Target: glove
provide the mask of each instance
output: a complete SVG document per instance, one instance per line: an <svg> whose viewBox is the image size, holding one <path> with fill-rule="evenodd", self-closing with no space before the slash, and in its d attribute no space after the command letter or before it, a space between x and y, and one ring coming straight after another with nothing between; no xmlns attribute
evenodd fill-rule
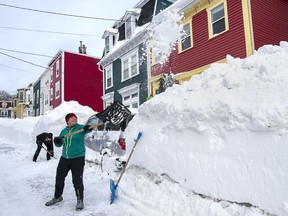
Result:
<svg viewBox="0 0 288 216"><path fill-rule="evenodd" d="M54 143L57 144L61 145L62 143L62 138L58 136L59 137L55 137L54 139Z"/></svg>
<svg viewBox="0 0 288 216"><path fill-rule="evenodd" d="M85 125L83 128L84 132L86 132L87 131L92 129L89 129L91 125Z"/></svg>

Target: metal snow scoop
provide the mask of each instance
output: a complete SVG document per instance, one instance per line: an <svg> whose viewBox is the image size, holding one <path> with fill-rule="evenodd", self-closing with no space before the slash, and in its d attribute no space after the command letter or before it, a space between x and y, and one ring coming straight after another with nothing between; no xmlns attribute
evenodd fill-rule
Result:
<svg viewBox="0 0 288 216"><path fill-rule="evenodd" d="M125 171L131 157L138 142L142 135L142 134L143 133L139 132L136 140L135 141L134 145L130 153L126 163L124 167L121 172L120 176L116 184L115 183L111 178L110 181L110 189L111 193L110 198L110 204L113 204L114 200L115 202L116 194L116 190L121 179Z"/></svg>
<svg viewBox="0 0 288 216"><path fill-rule="evenodd" d="M106 122L110 122L115 125L119 125L126 120L131 115L131 111L128 108L118 101L116 101L111 105L101 112L96 114L96 116L103 122L99 122L90 126L89 129L92 129L102 125ZM84 131L84 129L81 129L63 136L60 138L65 138L73 135L76 134L80 133Z"/></svg>

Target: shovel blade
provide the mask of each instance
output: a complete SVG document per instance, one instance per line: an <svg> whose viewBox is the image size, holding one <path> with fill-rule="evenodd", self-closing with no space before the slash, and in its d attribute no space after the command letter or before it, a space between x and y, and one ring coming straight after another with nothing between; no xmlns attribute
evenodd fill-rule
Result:
<svg viewBox="0 0 288 216"><path fill-rule="evenodd" d="M115 184L113 180L111 178L110 180L110 192L111 190L110 199L110 204L113 204L115 200L116 196L116 190L118 186L118 184Z"/></svg>

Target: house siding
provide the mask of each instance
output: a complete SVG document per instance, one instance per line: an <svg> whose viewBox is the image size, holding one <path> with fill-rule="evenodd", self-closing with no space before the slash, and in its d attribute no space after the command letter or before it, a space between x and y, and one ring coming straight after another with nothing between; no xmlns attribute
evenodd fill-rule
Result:
<svg viewBox="0 0 288 216"><path fill-rule="evenodd" d="M146 56L144 52L143 45L140 45L138 50L139 62L139 74L136 76L124 81L125 82L121 82L121 72L122 68L121 63L121 59L118 59L113 62L112 71L113 69L113 87L109 88L110 89L105 90L105 94L109 93L114 92L114 100L122 101L122 97L119 93L118 90L122 88L130 85L134 83L140 83L139 101L139 105L145 102L148 95L148 90L147 69L147 61L146 57L143 61L143 56Z"/></svg>
<svg viewBox="0 0 288 216"><path fill-rule="evenodd" d="M254 44L256 51L260 47L264 45L270 43L268 44L279 45L279 41L288 41L288 0L263 1L255 0L250 0L252 15L253 34L254 38Z"/></svg>
<svg viewBox="0 0 288 216"><path fill-rule="evenodd" d="M81 55L65 52L64 65L65 63L64 85L64 101L69 101L73 100L77 101L82 105L89 106L94 110L99 112L103 110L102 98L103 92L102 88L103 82L103 74L98 69L97 62L98 64L99 59L88 57L84 55Z"/></svg>
<svg viewBox="0 0 288 216"><path fill-rule="evenodd" d="M193 47L181 53L178 53L178 45L174 52L170 55L170 59L164 66L156 65L152 67L152 76L156 76L160 74L169 72L171 66L171 72L175 74L183 72L187 72L226 58L227 53L228 54L234 57L238 57L242 58L246 56L246 50L243 19L242 14L242 6L240 1L227 0L228 16L229 30L213 38L209 39L208 27L207 12L205 9L194 15L191 20L192 23Z"/></svg>

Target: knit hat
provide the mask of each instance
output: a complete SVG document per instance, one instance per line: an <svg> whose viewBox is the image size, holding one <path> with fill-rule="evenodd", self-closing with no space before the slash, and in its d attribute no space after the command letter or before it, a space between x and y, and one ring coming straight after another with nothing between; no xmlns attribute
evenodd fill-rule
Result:
<svg viewBox="0 0 288 216"><path fill-rule="evenodd" d="M68 113L65 117L66 123L68 124L69 119L73 117L75 117L77 120L77 118L76 114L72 113Z"/></svg>

